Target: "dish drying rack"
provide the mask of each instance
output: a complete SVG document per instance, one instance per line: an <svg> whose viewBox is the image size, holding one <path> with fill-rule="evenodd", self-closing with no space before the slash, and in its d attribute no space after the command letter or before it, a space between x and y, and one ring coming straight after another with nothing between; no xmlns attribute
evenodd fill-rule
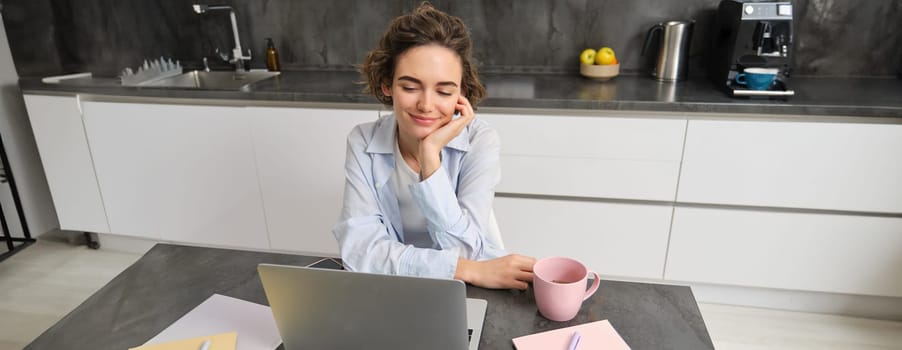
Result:
<svg viewBox="0 0 902 350"><path fill-rule="evenodd" d="M182 73L182 67L177 59L174 63L171 58L167 59L161 56L159 59L149 61L145 59L142 65L138 67L135 72L129 67L123 69L120 76L122 86L135 86L146 85L152 82L178 75Z"/></svg>

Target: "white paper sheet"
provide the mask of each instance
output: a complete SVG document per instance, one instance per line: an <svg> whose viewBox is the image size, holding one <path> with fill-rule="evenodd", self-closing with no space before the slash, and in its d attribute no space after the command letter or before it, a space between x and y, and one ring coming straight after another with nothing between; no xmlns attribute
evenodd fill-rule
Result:
<svg viewBox="0 0 902 350"><path fill-rule="evenodd" d="M262 305L218 294L214 294L202 303L176 321L156 336L143 345L146 345L227 332L237 332L237 350L273 350L282 342L274 319L269 307Z"/></svg>

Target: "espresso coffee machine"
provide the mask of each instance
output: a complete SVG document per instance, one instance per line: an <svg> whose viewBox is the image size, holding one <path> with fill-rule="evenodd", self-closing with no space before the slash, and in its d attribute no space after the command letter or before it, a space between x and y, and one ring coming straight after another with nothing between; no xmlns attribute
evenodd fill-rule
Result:
<svg viewBox="0 0 902 350"><path fill-rule="evenodd" d="M710 77L731 96L785 98L795 94L789 86L789 79L791 71L790 62L793 41L792 4L787 0L782 1L766 0L722 0L717 12L709 59ZM774 84L767 90L752 90L735 82L735 76L747 68L774 68L778 70Z"/></svg>

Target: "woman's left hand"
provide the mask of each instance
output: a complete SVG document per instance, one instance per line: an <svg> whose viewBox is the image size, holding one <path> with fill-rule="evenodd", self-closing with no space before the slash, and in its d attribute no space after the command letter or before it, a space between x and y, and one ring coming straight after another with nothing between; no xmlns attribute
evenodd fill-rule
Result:
<svg viewBox="0 0 902 350"><path fill-rule="evenodd" d="M511 254L503 257L481 261L475 261L459 258L454 278L458 279L476 286L493 289L509 289L511 288L523 290L527 289L528 283L533 281L534 277L533 268L537 259L531 257L517 254Z"/></svg>
<svg viewBox="0 0 902 350"><path fill-rule="evenodd" d="M475 113L469 101L461 94L454 109L460 112L460 117L452 120L440 128L430 134L420 141L419 146L420 177L421 181L427 178L441 166L440 154L442 149L453 139L458 136L475 117Z"/></svg>

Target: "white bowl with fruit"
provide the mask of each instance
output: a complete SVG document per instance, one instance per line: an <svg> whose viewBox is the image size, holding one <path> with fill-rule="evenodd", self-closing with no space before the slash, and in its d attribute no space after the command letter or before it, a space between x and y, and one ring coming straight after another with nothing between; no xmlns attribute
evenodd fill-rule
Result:
<svg viewBox="0 0 902 350"><path fill-rule="evenodd" d="M580 74L588 78L601 81L609 80L619 75L619 65L614 52L610 47L603 47L597 51L590 48L583 51L580 55Z"/></svg>

